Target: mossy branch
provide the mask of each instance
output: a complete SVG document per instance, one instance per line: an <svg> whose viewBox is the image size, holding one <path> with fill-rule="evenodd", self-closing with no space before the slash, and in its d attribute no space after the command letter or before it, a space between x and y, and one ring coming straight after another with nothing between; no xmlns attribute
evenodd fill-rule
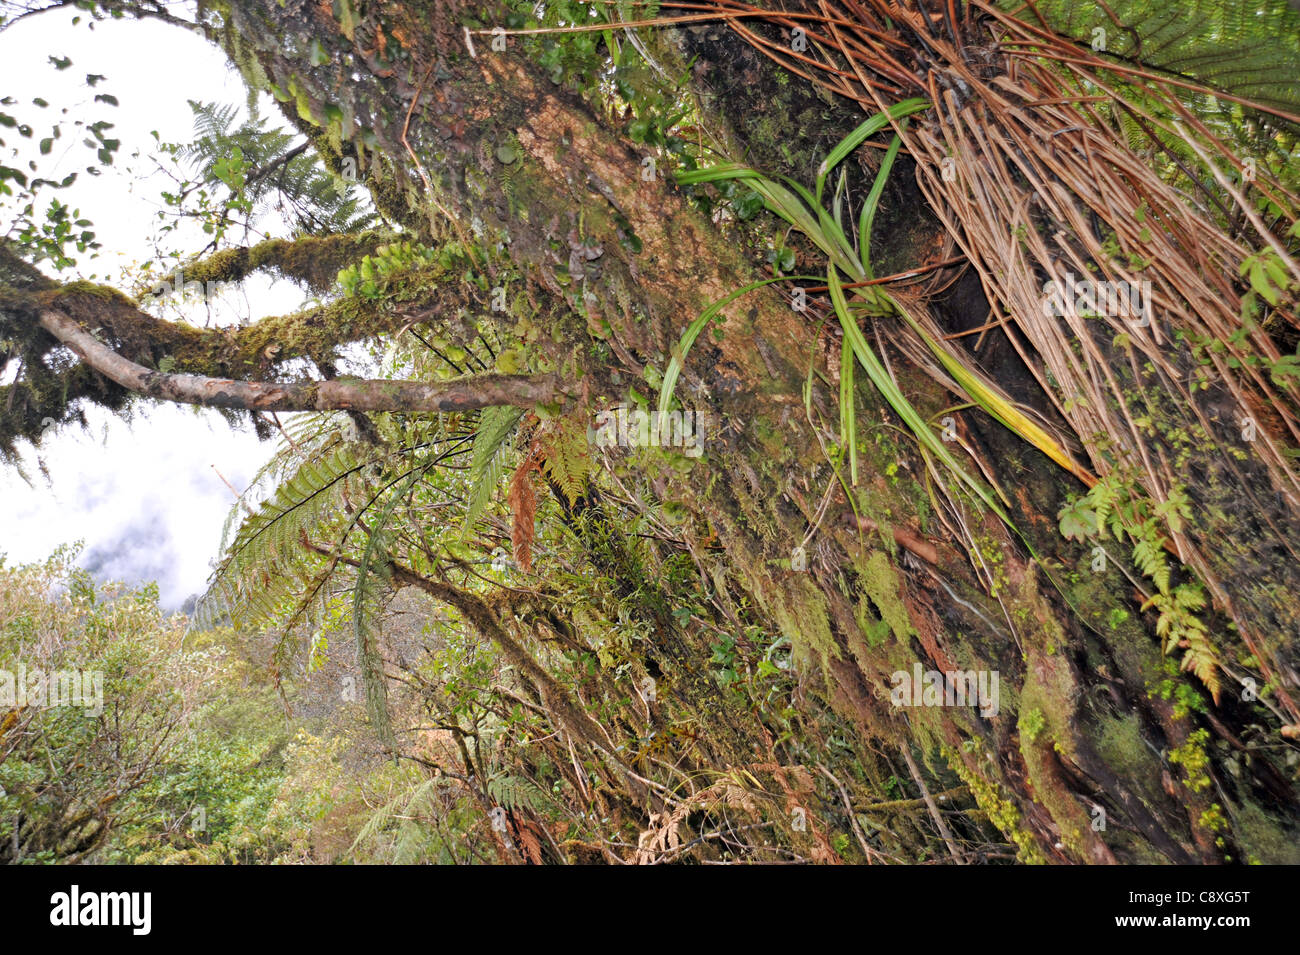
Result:
<svg viewBox="0 0 1300 955"><path fill-rule="evenodd" d="M269 239L252 246L224 249L180 268L186 281L238 283L258 270L270 270L286 278L302 282L313 291L321 292L331 288L340 269L370 253L390 238L378 231L316 237L306 236L291 240Z"/></svg>
<svg viewBox="0 0 1300 955"><path fill-rule="evenodd" d="M66 314L52 309L41 312L39 325L66 345L96 371L130 391L151 398L212 407L252 411L318 411L341 410L376 411L463 411L497 405L528 407L560 397L559 379L552 375L533 376L481 375L440 382L388 380L337 380L286 384L262 381L244 381L187 374L157 372L124 358L103 344Z"/></svg>

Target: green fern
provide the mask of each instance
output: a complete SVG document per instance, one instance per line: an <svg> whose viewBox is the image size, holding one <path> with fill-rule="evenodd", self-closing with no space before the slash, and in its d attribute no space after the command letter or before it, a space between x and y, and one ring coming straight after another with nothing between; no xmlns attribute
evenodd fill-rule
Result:
<svg viewBox="0 0 1300 955"><path fill-rule="evenodd" d="M470 488L463 532L468 532L485 510L502 478L515 427L523 413L522 409L506 406L494 406L483 409L473 443L469 476Z"/></svg>
<svg viewBox="0 0 1300 955"><path fill-rule="evenodd" d="M395 821L399 824L397 840L394 851L394 862L400 856L404 863L411 862L412 832L420 832L423 828L417 820L421 813L432 814L432 799L437 790L451 781L444 777L436 777L422 782L413 789L401 792L375 811L361 828L347 852L354 855L358 848L374 841L385 828Z"/></svg>
<svg viewBox="0 0 1300 955"><path fill-rule="evenodd" d="M536 812L547 806L552 800L534 783L525 777L513 775L502 775L489 780L487 788L489 796L497 805L507 809Z"/></svg>
<svg viewBox="0 0 1300 955"><path fill-rule="evenodd" d="M301 548L300 539L342 509L349 486L364 483L364 470L371 461L359 458L356 446L337 440L331 447L301 463L279 487L269 501L242 520L196 609L194 623L199 628L218 624L225 616L251 627L277 620L299 593L302 584L323 560Z"/></svg>
<svg viewBox="0 0 1300 955"><path fill-rule="evenodd" d="M389 494L372 519L361 559L358 563L353 591L352 622L369 713L381 743L393 748L396 743L392 730L387 703L387 686L382 667L382 659L377 649L379 634L378 622L390 573L390 547L393 536L391 525L398 506L433 464L426 462L412 468L395 491Z"/></svg>
<svg viewBox="0 0 1300 955"><path fill-rule="evenodd" d="M1105 539L1108 529L1119 542L1128 539L1134 564L1141 574L1152 581L1156 592L1142 606L1142 611L1153 610L1157 612L1156 631L1161 640L1163 652L1169 654L1179 647L1183 649L1182 670L1195 674L1217 700L1220 691L1219 660L1203 621L1197 615L1205 606L1204 592L1198 583L1172 584L1172 569L1166 549L1167 539L1161 527L1168 526L1173 533L1180 533L1189 517L1190 503L1182 488L1174 487L1164 500L1151 507L1145 498L1122 503L1121 497L1127 487L1120 472L1114 471L1095 485L1080 499L1062 508L1059 516L1063 535L1068 538L1085 540L1094 535Z"/></svg>
<svg viewBox="0 0 1300 955"><path fill-rule="evenodd" d="M544 466L548 475L560 488L571 506L583 495L592 469L592 461L584 424L571 417L564 417L555 420L544 437L545 445Z"/></svg>
<svg viewBox="0 0 1300 955"><path fill-rule="evenodd" d="M237 109L234 105L189 101L194 115L194 140L176 150L179 157L189 162L208 185L229 185L218 172L233 157L241 157L243 171L254 178L232 191L231 208L244 208L251 220L279 210L288 211L297 233L316 235L355 233L371 228L378 222L368 200L355 185L343 183L327 170L310 149L302 150L291 133L270 126L270 121L253 105L245 122L237 123Z"/></svg>
<svg viewBox="0 0 1300 955"><path fill-rule="evenodd" d="M1070 0L1042 0L1034 6L1053 30L1091 45L1097 29L1105 30L1105 54L1148 68L1191 79L1218 90L1292 112L1300 109L1300 15L1286 0L1111 0L1106 6ZM1003 0L1006 7L1024 9L1019 0Z"/></svg>

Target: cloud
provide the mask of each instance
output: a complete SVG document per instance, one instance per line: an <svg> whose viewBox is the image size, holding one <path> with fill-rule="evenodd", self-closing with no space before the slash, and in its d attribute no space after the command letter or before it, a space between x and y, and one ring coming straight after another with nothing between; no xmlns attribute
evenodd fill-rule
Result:
<svg viewBox="0 0 1300 955"><path fill-rule="evenodd" d="M0 496L5 502L5 519L0 528L0 548L12 562L40 561L61 544L85 540L80 563L98 577L136 584L157 580L165 608L177 609L189 595L203 589L220 542L221 527L235 498L213 469L213 464L240 489L272 451L271 445L259 442L250 430L235 430L215 412L159 405L129 424L93 407L86 410L91 429L68 428L52 436L43 452L51 482L28 486L13 472L0 473Z"/></svg>
<svg viewBox="0 0 1300 955"><path fill-rule="evenodd" d="M12 470L0 469L0 551L12 563L42 560L61 544L84 540L81 563L98 577L138 584L157 579L165 608L174 609L205 585L233 497L213 467L241 491L273 450L247 431L234 430L217 413L184 407L141 405L131 424L87 406L88 430L69 427L51 436L41 452L51 479L41 484L34 454L26 454L25 470L39 483L29 487ZM159 259L154 243L160 190L174 185L153 172L154 129L164 142L189 140L194 120L187 99L242 103L247 92L218 49L186 31L154 22L97 22L94 30L70 26L68 15L54 12L22 21L0 35L0 52L6 76L29 77L51 104L50 115L66 106L72 115L86 116L91 94L81 79L90 71L108 77L100 88L116 95L122 106L107 111L123 144L114 165L98 177L84 176L58 197L92 220L105 252L98 258L79 261L86 276L114 282L120 268ZM293 284L259 277L245 286L251 317L292 310L304 296ZM85 158L75 149L40 159L34 138L27 147L46 175L71 171ZM184 225L166 241L197 250L207 241L195 225ZM58 73L47 63L51 49L72 58L76 68ZM190 319L204 325L209 318L199 307ZM178 77L178 83L158 83L158 76Z"/></svg>

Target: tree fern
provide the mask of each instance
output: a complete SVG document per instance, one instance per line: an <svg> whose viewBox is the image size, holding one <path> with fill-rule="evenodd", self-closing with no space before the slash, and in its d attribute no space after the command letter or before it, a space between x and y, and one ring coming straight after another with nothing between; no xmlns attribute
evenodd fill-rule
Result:
<svg viewBox="0 0 1300 955"><path fill-rule="evenodd" d="M359 831L348 851L352 855L361 846L371 842L391 823L400 816L407 817L400 820L399 845L403 840L400 833L412 827L419 827L419 823L413 818L422 812L430 812L432 808L432 799L438 788L450 782L446 777L437 777L422 782L413 789L400 792L371 815Z"/></svg>
<svg viewBox="0 0 1300 955"><path fill-rule="evenodd" d="M469 477L470 488L464 526L466 533L482 514L500 483L516 425L523 413L522 409L504 406L484 408L479 419L478 429L473 442Z"/></svg>
<svg viewBox="0 0 1300 955"><path fill-rule="evenodd" d="M180 158L189 161L207 184L231 186L219 173L219 164L241 156L247 181L232 190L232 201L243 199L248 203L250 221L274 211L285 215L298 233L318 235L362 231L375 225L376 217L358 188L340 181L322 165L311 150L295 144L296 136L272 126L254 107L245 121L237 124L237 108L230 104L189 102L194 115L194 140L176 150Z"/></svg>
<svg viewBox="0 0 1300 955"><path fill-rule="evenodd" d="M1102 36L1093 31L1104 30L1104 52L1150 68L1186 77L1221 91L1293 112L1300 110L1300 13L1284 0L1112 0L1107 4L1082 4L1072 0L1042 0L1034 6L1052 29L1089 45ZM1007 0L1005 6L1023 8L1019 0Z"/></svg>
<svg viewBox="0 0 1300 955"><path fill-rule="evenodd" d="M488 782L488 794L495 804L507 809L535 812L550 804L550 798L531 780L523 776L506 774L495 777Z"/></svg>
<svg viewBox="0 0 1300 955"><path fill-rule="evenodd" d="M391 526L397 507L432 464L426 463L411 469L396 491L389 493L385 502L373 516L362 555L356 570L352 607L352 622L369 714L381 742L391 747L395 745L387 704L387 687L377 646L379 635L378 621L384 594L390 574L389 552L393 534Z"/></svg>
<svg viewBox="0 0 1300 955"><path fill-rule="evenodd" d="M194 622L197 627L216 625L224 616L252 626L277 618L284 602L294 597L304 575L320 559L301 548L301 537L315 528L325 517L341 510L349 482L359 482L369 460L358 458L357 446L339 441L323 453L303 461L260 508L246 516L238 528L197 607Z"/></svg>

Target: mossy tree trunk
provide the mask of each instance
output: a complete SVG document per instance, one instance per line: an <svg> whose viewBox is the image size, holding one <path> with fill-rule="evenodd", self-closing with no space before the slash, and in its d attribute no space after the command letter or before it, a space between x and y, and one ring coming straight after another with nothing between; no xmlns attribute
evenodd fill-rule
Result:
<svg viewBox="0 0 1300 955"><path fill-rule="evenodd" d="M1020 492L1016 516L1062 586L1054 586L1003 524L988 514L975 519L997 599L978 581L969 556L930 520L924 467L881 399L859 388L863 477L849 503L824 451L836 410L838 343L778 290L761 288L725 310L718 334L703 336L688 356L682 400L707 421L706 453L701 460L679 459L650 480L660 499L687 508L702 536L696 555L715 584L747 596L797 648L810 694L823 695L879 762L865 774L892 772L900 748L919 755L931 775L961 778L983 810L1028 859L1087 861L1184 861L1273 856L1294 820L1292 786L1282 770L1242 741L1251 719L1249 704L1208 705L1187 679L1174 673L1137 613L1122 575L1079 572L1088 556L1058 538L1053 515L1069 479L992 427L973 424L995 446ZM452 13L391 4L346 35L318 10L284 13L277 4L235 3L233 24L274 84L296 93L318 119L332 106L370 121L377 146L368 165L387 192L404 195L407 222L500 245L526 278L528 293L563 330L549 356L563 375L579 378L591 411L626 397L632 386L653 395L646 367L663 369L687 321L758 275L755 256L706 219L662 176L646 177L646 156L576 95L554 84L511 42L502 53L481 36L472 57ZM705 29L688 40L705 53L693 76L700 90L724 89L705 101L710 121L728 130L738 156L794 165L823 151L860 118L777 77L752 52ZM953 707L893 707L890 676L917 663L925 670L989 670L1000 674L1001 700L996 716ZM898 263L938 231L918 215L910 224L895 216L883 255ZM896 361L906 389L925 412L938 412L952 399ZM330 63L313 68L280 41L293 35L329 36ZM402 37L404 58L386 75L369 51L382 34ZM570 269L576 247L597 253L579 275ZM690 680L693 660L665 659L662 666ZM806 571L791 569L792 552L807 544ZM811 420L802 392L812 365ZM337 86L332 78L350 70L362 80ZM735 86L737 75L751 80L747 99ZM789 172L807 180L814 163Z"/></svg>
<svg viewBox="0 0 1300 955"><path fill-rule="evenodd" d="M859 790L882 802L894 776L937 824L911 848L967 862L962 838L998 831L1024 861L1089 862L1282 860L1294 847L1295 772L1256 744L1257 707L1228 697L1216 706L1165 658L1120 569L1091 573L1086 551L1058 537L1054 515L1072 479L986 421L964 414L963 437L994 449L1002 485L1014 489L1014 515L1042 562L993 515L968 510L979 553L971 554L935 518L925 463L890 408L864 383L857 390L860 481L847 492L828 454L838 423L840 341L816 311L795 311L779 285L740 297L690 351L677 395L704 422L704 456L645 453L641 477L661 500L685 511L684 533L703 579L722 601L746 601L793 644L801 674L796 711L830 707L856 755ZM502 53L480 34L470 54L457 4L356 4L358 21L334 20L328 4L230 0L222 41L250 80L279 90L333 164L354 158L384 211L430 240L461 238L495 255L486 267L515 275L510 321L549 324L536 346L535 370L560 377L587 417L637 394L651 396L686 324L714 302L761 276L762 254L704 215L663 175L647 176L646 152L578 94L556 84L510 40ZM678 40L701 56L691 77L710 122L740 158L809 180L824 149L860 120L846 105L823 101L711 27ZM893 705L894 673L984 671L999 675L997 708ZM649 601L645 613L659 631L655 664L668 682L703 700L713 692L704 660L690 658L690 626ZM903 267L941 232L917 207L881 219L882 261ZM938 415L955 401L894 353L892 369L923 415ZM930 796L959 790L969 811L949 817L955 840ZM883 323L865 331L889 355L890 328ZM616 541L592 541L593 561L617 553ZM905 182L894 187L894 210L917 198ZM736 767L756 754L734 753Z"/></svg>

